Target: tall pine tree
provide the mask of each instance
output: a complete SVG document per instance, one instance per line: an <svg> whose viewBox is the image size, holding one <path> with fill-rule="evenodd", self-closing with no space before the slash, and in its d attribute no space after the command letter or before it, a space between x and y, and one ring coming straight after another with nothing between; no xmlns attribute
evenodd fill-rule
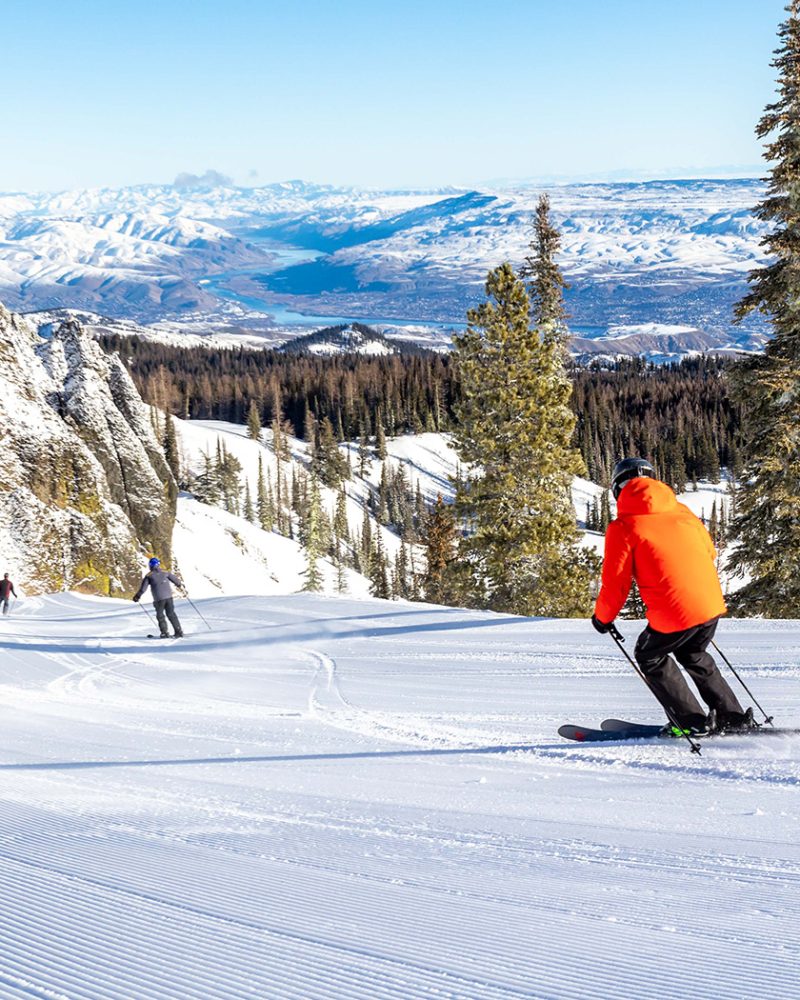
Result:
<svg viewBox="0 0 800 1000"><path fill-rule="evenodd" d="M734 390L746 413L743 470L736 497L736 514L730 527L735 543L727 568L749 579L730 602L737 613L780 618L797 616L800 601L800 340L800 105L800 0L793 0L787 8L788 16L778 32L781 41L773 65L778 71L778 99L767 107L755 131L759 139L771 138L764 155L772 165L766 194L754 213L770 227L762 242L771 262L750 274L751 290L737 308L739 320L756 310L769 316L774 335L762 355L738 364L733 375Z"/></svg>
<svg viewBox="0 0 800 1000"><path fill-rule="evenodd" d="M532 327L530 302L524 286L507 263L490 272L486 286L487 302L468 313L468 330L454 338L454 354L462 386L462 399L457 408L454 441L460 460L467 465L467 476L456 496L457 511L466 519L467 535L461 545L472 571L471 601L498 610L530 615L581 616L591 612L590 581L595 560L578 546L579 537L570 492L573 476L584 472L582 459L571 443L575 419L568 405L571 387L563 368L561 344L556 336L545 337Z"/></svg>
<svg viewBox="0 0 800 1000"><path fill-rule="evenodd" d="M260 441L262 428L260 415L258 406L254 400L251 400L247 420L248 437L256 441Z"/></svg>
<svg viewBox="0 0 800 1000"><path fill-rule="evenodd" d="M520 276L527 281L532 312L537 329L545 342L553 340L563 344L569 335L566 324L567 315L563 299L563 290L569 287L565 282L556 258L561 246L561 235L550 221L550 201L548 195L542 194L539 199L533 223L533 233L527 255L520 270Z"/></svg>

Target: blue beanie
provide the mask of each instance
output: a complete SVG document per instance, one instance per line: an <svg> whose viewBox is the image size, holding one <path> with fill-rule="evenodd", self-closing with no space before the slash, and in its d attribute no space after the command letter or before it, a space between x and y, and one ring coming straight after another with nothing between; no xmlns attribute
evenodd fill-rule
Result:
<svg viewBox="0 0 800 1000"><path fill-rule="evenodd" d="M152 557L149 561L149 565L150 569L154 569L160 566L160 560L156 557Z"/></svg>

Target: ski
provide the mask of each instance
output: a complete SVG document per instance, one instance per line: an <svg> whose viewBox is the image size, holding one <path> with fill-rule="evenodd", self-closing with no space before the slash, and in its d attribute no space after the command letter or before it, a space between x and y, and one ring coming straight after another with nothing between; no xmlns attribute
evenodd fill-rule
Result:
<svg viewBox="0 0 800 1000"><path fill-rule="evenodd" d="M569 724L560 726L557 733L563 738L578 742L617 742L626 740L658 737L662 727L648 727L651 731L645 734L616 730L611 731L595 728Z"/></svg>
<svg viewBox="0 0 800 1000"><path fill-rule="evenodd" d="M601 724L601 729L607 733L628 734L629 738L639 738L657 734L662 727L616 719L606 719ZM775 727L765 724L760 724L756 729L722 731L716 732L702 739L726 737L773 735L800 735L800 728L786 727Z"/></svg>
<svg viewBox="0 0 800 1000"><path fill-rule="evenodd" d="M652 740L661 738L671 740L680 738L676 735L666 734L662 735L663 727L659 725L652 725L626 722L622 720L609 719L601 723L601 728L586 727L568 724L560 727L557 733L563 738L578 742L618 742L647 739ZM737 732L718 732L702 738L704 742L721 738L733 739L740 737L760 736L764 735L793 736L800 735L800 728L774 728L770 726L762 726L756 729ZM611 725L615 728L605 728Z"/></svg>
<svg viewBox="0 0 800 1000"><path fill-rule="evenodd" d="M662 729L664 725L640 723L632 722L613 718L603 720L600 725L601 730L614 733L625 732L633 734L636 733L643 737L649 737L656 736Z"/></svg>

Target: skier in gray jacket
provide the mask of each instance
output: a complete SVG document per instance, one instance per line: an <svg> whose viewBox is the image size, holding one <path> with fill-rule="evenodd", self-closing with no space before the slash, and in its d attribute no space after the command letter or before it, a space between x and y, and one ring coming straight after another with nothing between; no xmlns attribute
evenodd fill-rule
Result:
<svg viewBox="0 0 800 1000"><path fill-rule="evenodd" d="M172 574L160 569L160 561L156 556L149 560L150 571L145 575L137 592L133 598L135 602L139 601L149 585L151 589L161 638L169 638L167 622L168 617L173 627L175 637L183 637L183 632L174 607L171 584L182 590L184 589L182 581Z"/></svg>

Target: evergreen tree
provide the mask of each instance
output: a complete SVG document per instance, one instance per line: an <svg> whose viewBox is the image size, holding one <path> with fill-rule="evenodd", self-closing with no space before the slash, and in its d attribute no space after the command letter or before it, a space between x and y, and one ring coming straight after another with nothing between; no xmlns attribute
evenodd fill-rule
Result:
<svg viewBox="0 0 800 1000"><path fill-rule="evenodd" d="M271 426L272 434L272 446L275 454L279 461L290 461L291 455L287 438L287 428L282 420L276 417L273 421Z"/></svg>
<svg viewBox="0 0 800 1000"><path fill-rule="evenodd" d="M647 612L636 582L634 581L625 604L620 613L620 617L627 619L643 620Z"/></svg>
<svg viewBox="0 0 800 1000"><path fill-rule="evenodd" d="M744 461L736 498L736 513L730 528L736 541L728 565L733 572L750 578L733 596L730 607L738 613L777 618L796 618L800 604L800 389L800 213L800 0L792 0L787 9L788 15L779 32L781 42L773 64L778 72L778 99L767 107L755 131L760 140L772 137L766 147L765 158L772 163L767 192L754 213L770 229L762 242L771 262L750 274L751 290L738 306L737 318L742 319L755 310L768 314L774 334L763 354L738 364L733 374L734 390L747 415L743 441Z"/></svg>
<svg viewBox="0 0 800 1000"><path fill-rule="evenodd" d="M719 522L716 500L714 498L708 524L708 531L714 543L715 547L719 548L720 537Z"/></svg>
<svg viewBox="0 0 800 1000"><path fill-rule="evenodd" d="M349 528L347 514L347 497L343 487L338 490L334 517L333 528L334 537L338 540L346 541L349 535Z"/></svg>
<svg viewBox="0 0 800 1000"><path fill-rule="evenodd" d="M561 345L553 335L546 339L530 326L530 305L525 289L508 263L489 273L486 290L489 301L468 313L468 329L453 339L463 398L457 409L453 443L471 474L457 494L457 510L466 518L468 534L462 545L473 571L473 598L482 603L482 590L485 586L490 608L530 615L577 616L591 614L590 583L597 559L581 548L571 498L572 477L584 471L580 455L570 444L575 419L568 405L571 387L563 369Z"/></svg>
<svg viewBox="0 0 800 1000"><path fill-rule="evenodd" d="M259 524L264 531L273 531L275 517L274 502L271 493L265 482L262 458L259 453L258 462L257 493L256 498L256 511Z"/></svg>
<svg viewBox="0 0 800 1000"><path fill-rule="evenodd" d="M324 551L322 533L320 492L317 478L312 478L309 494L309 500L308 515L305 530L305 540L306 568L304 574L304 581L303 590L315 592L321 590L323 585L322 573L318 563Z"/></svg>
<svg viewBox="0 0 800 1000"><path fill-rule="evenodd" d="M529 251L520 270L520 277L527 280L533 322L544 342L555 341L565 344L568 337L563 293L567 287L556 259L561 243L561 233L550 223L550 201L548 195L542 194L539 199L533 223L533 235L529 247Z"/></svg>
<svg viewBox="0 0 800 1000"><path fill-rule="evenodd" d="M247 423L248 437L256 441L260 441L262 428L259 409L254 399L251 401L248 413Z"/></svg>
<svg viewBox="0 0 800 1000"><path fill-rule="evenodd" d="M359 475L362 479L366 476L370 469L371 463L371 459L366 434L362 425L359 437L358 457L359 465Z"/></svg>
<svg viewBox="0 0 800 1000"><path fill-rule="evenodd" d="M346 569L340 541L338 537L335 542L334 556L333 556L336 573L336 591L340 594L346 594L348 591Z"/></svg>
<svg viewBox="0 0 800 1000"><path fill-rule="evenodd" d="M370 516L367 506L365 506L363 515L359 547L358 550L358 563L360 571L365 574L369 574L373 547L372 532Z"/></svg>
<svg viewBox="0 0 800 1000"><path fill-rule="evenodd" d="M245 479L245 495L243 509L242 513L245 519L252 523L256 523L256 520L252 498L249 480Z"/></svg>
<svg viewBox="0 0 800 1000"><path fill-rule="evenodd" d="M379 460L384 461L387 457L388 453L386 443L386 438L382 412L379 407L376 416L376 453Z"/></svg>
<svg viewBox="0 0 800 1000"><path fill-rule="evenodd" d="M336 488L347 475L347 463L345 458L338 447L331 421L328 417L324 417L319 426L319 438L316 456L316 463L321 480L329 487Z"/></svg>
<svg viewBox="0 0 800 1000"><path fill-rule="evenodd" d="M611 520L611 511L608 491L604 490L601 495L599 517L598 529L604 533L608 526Z"/></svg>
<svg viewBox="0 0 800 1000"><path fill-rule="evenodd" d="M215 461L207 452L203 452L202 457L203 466L202 470L194 479L192 487L194 495L203 503L214 505L219 503L221 493L217 466Z"/></svg>
<svg viewBox="0 0 800 1000"><path fill-rule="evenodd" d="M427 519L423 541L426 547L426 569L422 582L422 586L426 601L437 604L447 604L451 602L453 588L451 578L451 571L456 549L457 531L452 511L439 494L435 504Z"/></svg>
<svg viewBox="0 0 800 1000"><path fill-rule="evenodd" d="M376 544L372 551L370 561L370 580L371 586L370 591L372 596L381 599L389 600L392 596L389 583L386 556L380 530L376 534Z"/></svg>
<svg viewBox="0 0 800 1000"><path fill-rule="evenodd" d="M384 462L381 471L381 478L379 486L377 504L377 510L376 514L378 522L382 525L388 525L390 520L389 513L389 482L388 463Z"/></svg>
<svg viewBox="0 0 800 1000"><path fill-rule="evenodd" d="M164 426L163 443L164 455L177 484L181 482L180 461L177 438L174 421L171 414L168 411L165 415Z"/></svg>
<svg viewBox="0 0 800 1000"><path fill-rule="evenodd" d="M217 475L221 496L222 505L229 512L238 515L240 510L241 484L240 475L242 471L242 465L235 456L228 451L225 445L218 438L217 453Z"/></svg>

